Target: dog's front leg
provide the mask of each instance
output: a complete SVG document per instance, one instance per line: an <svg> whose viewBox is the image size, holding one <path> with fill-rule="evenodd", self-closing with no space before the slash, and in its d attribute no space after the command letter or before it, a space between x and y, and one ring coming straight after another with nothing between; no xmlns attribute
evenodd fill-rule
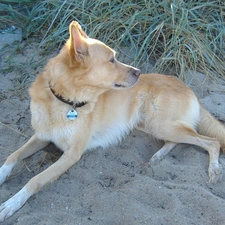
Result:
<svg viewBox="0 0 225 225"><path fill-rule="evenodd" d="M48 141L44 141L39 139L36 135L33 135L30 139L29 141L16 151L10 155L9 155L7 159L3 165L0 169L0 185L3 183L10 174L13 168L18 162L40 150L47 146L49 143Z"/></svg>
<svg viewBox="0 0 225 225"><path fill-rule="evenodd" d="M34 177L16 194L0 206L0 221L3 221L12 215L25 204L26 201L42 187L46 184L56 179L62 174L66 171L79 160L83 152L83 150L78 151L77 148L75 151L71 150L64 152L60 159L48 168L39 174Z"/></svg>

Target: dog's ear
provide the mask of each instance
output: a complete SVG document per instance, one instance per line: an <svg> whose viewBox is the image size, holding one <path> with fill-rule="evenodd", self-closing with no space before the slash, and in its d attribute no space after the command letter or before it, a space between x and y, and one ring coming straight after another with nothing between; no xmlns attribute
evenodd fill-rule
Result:
<svg viewBox="0 0 225 225"><path fill-rule="evenodd" d="M70 35L69 44L71 56L76 60L77 60L81 61L88 53L88 48L86 40L88 37L79 24L75 21L71 22L69 29L70 33Z"/></svg>

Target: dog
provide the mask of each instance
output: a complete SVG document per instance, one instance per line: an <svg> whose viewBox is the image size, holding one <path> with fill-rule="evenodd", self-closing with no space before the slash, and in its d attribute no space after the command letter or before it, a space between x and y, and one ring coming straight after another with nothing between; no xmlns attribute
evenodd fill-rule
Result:
<svg viewBox="0 0 225 225"><path fill-rule="evenodd" d="M222 170L218 161L220 149L225 150L225 127L205 110L191 89L184 85L180 80L172 76L157 74L140 74L140 70L120 62L116 58L116 52L106 45L98 40L89 38L77 22L73 21L69 27L70 37L58 55L50 60L31 86L29 92L31 99L30 105L32 117L31 122L35 133L27 143L9 156L0 169L0 185L7 179L16 163L44 148L51 142L60 148L63 152L62 157L48 168L34 177L16 194L0 206L0 221L4 221L22 207L29 198L40 190L43 186L56 179L78 161L86 150L101 146L106 147L119 141L132 130L136 128L149 134L165 142L164 146L150 158L150 164L157 163L179 143L185 143L199 146L208 151L209 155L209 165L208 172L210 182L215 183L222 178Z"/></svg>

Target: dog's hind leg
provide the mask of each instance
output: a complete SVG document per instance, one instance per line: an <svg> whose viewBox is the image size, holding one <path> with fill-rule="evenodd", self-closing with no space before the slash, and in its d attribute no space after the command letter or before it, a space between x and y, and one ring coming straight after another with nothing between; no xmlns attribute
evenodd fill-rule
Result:
<svg viewBox="0 0 225 225"><path fill-rule="evenodd" d="M20 191L0 206L0 221L3 221L12 215L25 204L26 201L42 187L46 184L56 179L62 174L66 171L79 160L83 152L84 151L74 151L70 150L65 152L64 153L60 159L45 170L31 179Z"/></svg>
<svg viewBox="0 0 225 225"><path fill-rule="evenodd" d="M155 133L155 137L167 141L177 143L183 143L196 145L201 147L208 151L210 159L209 160L209 167L208 172L210 180L210 182L215 183L222 177L222 171L220 165L218 161L220 150L220 145L218 140L214 138L207 137L199 134L191 127L186 124L179 121L174 122L165 124L164 130L163 131L160 135L160 136Z"/></svg>
<svg viewBox="0 0 225 225"><path fill-rule="evenodd" d="M30 139L29 141L16 151L10 155L9 155L7 159L3 165L0 169L0 185L3 183L10 174L13 168L16 164L16 163L33 154L39 150L44 148L45 147L50 143L46 141L43 141L37 138L36 135L33 135Z"/></svg>
<svg viewBox="0 0 225 225"><path fill-rule="evenodd" d="M151 164L155 164L159 162L174 148L177 144L178 143L170 142L165 142L164 146L154 154L151 158L149 163Z"/></svg>

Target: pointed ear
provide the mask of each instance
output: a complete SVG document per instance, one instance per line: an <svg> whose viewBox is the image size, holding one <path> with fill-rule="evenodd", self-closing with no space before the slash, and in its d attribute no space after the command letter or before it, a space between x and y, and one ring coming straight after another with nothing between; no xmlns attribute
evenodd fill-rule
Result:
<svg viewBox="0 0 225 225"><path fill-rule="evenodd" d="M79 24L75 21L72 21L69 28L70 34L70 40L69 38L70 46L70 51L72 56L75 56L75 59L80 60L82 60L85 55L87 55L88 52L88 48L86 40L88 37L85 32L84 32Z"/></svg>

